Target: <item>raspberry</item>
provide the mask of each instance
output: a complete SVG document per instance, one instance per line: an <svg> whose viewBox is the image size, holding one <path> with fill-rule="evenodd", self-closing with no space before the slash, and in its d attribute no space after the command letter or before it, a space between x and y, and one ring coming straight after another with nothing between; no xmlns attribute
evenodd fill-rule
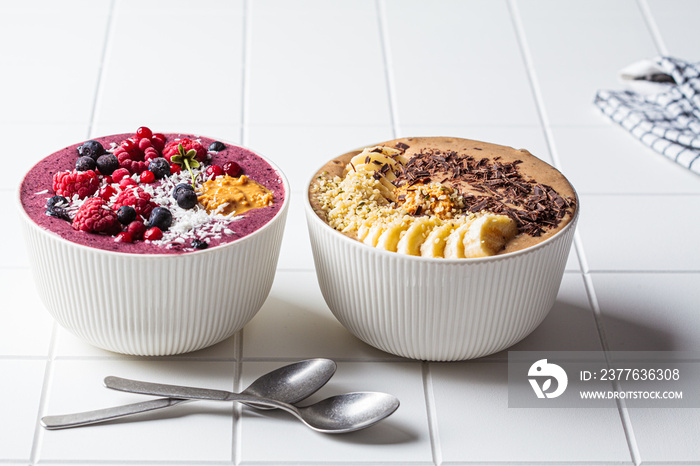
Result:
<svg viewBox="0 0 700 466"><path fill-rule="evenodd" d="M99 196L106 201L109 201L113 195L114 196L117 192L116 189L110 185L105 185L104 187L100 188L99 192Z"/></svg>
<svg viewBox="0 0 700 466"><path fill-rule="evenodd" d="M120 193L115 200L113 208L116 210L123 206L128 205L132 206L136 210L137 214L145 218L148 218L156 204L150 201L151 196L139 187L131 188L126 189Z"/></svg>
<svg viewBox="0 0 700 466"><path fill-rule="evenodd" d="M53 190L59 195L70 198L76 194L82 199L92 195L96 192L99 187L99 182L98 175L92 170L80 172L75 170L56 173L53 178Z"/></svg>
<svg viewBox="0 0 700 466"><path fill-rule="evenodd" d="M73 220L73 228L77 230L93 233L103 233L113 235L118 233L121 228L115 213L101 197L94 197L87 200L78 210Z"/></svg>
<svg viewBox="0 0 700 466"><path fill-rule="evenodd" d="M139 174L148 168L148 161L161 156L159 151L163 148L165 137L161 134L152 134L151 130L146 127L140 127L134 136L123 141L115 148L114 154L117 158L121 167L127 169L132 173Z"/></svg>
<svg viewBox="0 0 700 466"><path fill-rule="evenodd" d="M115 170L112 175L112 181L116 183L118 183L126 176L130 176L130 172L126 169L124 168L120 168L116 170Z"/></svg>
<svg viewBox="0 0 700 466"><path fill-rule="evenodd" d="M124 177L119 183L119 185L122 190L125 189L130 186L134 186L138 183L135 180L130 177Z"/></svg>
<svg viewBox="0 0 700 466"><path fill-rule="evenodd" d="M162 155L166 160L170 161L172 156L178 153L178 145L181 143L186 152L190 150L195 150L196 154L195 158L200 162L204 162L206 160L207 152L206 150L199 141L184 138L179 140L168 143L162 151Z"/></svg>

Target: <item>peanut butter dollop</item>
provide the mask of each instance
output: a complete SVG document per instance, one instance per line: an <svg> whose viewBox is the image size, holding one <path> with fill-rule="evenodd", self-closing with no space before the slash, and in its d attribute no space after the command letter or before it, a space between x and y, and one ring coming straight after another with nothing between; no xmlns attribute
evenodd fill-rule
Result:
<svg viewBox="0 0 700 466"><path fill-rule="evenodd" d="M211 214L217 213L225 215L239 215L249 210L271 205L273 198L273 194L263 186L244 175L237 177L223 175L203 183L203 188L200 192L198 198L199 203L203 205L207 212Z"/></svg>

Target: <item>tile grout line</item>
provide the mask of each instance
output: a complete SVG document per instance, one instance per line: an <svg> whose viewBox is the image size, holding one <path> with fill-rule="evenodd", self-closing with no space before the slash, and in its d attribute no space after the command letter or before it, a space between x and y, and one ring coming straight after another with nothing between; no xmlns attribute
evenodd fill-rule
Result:
<svg viewBox="0 0 700 466"><path fill-rule="evenodd" d="M637 4L647 27L651 35L658 52L662 55L668 55L669 53L653 15L648 4L647 0L637 0Z"/></svg>
<svg viewBox="0 0 700 466"><path fill-rule="evenodd" d="M384 0L375 0L375 2L380 40L380 45L384 67L384 71L386 86L392 132L392 136L394 139L398 137L398 111L396 106L397 102L391 63L390 44L388 36L388 27L385 10L385 4Z"/></svg>
<svg viewBox="0 0 700 466"><path fill-rule="evenodd" d="M430 369L430 363L426 361L422 361L422 376L425 400L426 404L426 412L428 420L428 429L431 448L431 452L434 464L438 465L442 464L442 458L438 432L438 423L436 413L436 409L434 401L434 394L432 381L432 377Z"/></svg>
<svg viewBox="0 0 700 466"><path fill-rule="evenodd" d="M106 67L107 57L111 42L111 38L113 34L115 18L116 18L116 0L111 0L109 9L109 13L105 30L104 41L101 53L99 71L90 115L88 125L88 129L86 137L90 138L93 132L97 116L97 110L99 106L100 98L104 84L104 78Z"/></svg>
<svg viewBox="0 0 700 466"><path fill-rule="evenodd" d="M247 0L242 0L242 8L241 33L242 37L241 64L241 92L240 129L240 145L247 147L248 101L251 43L250 33L252 25L251 10L251 2ZM242 456L242 442L241 415L242 409L240 403L234 403L232 411L232 432L233 442L231 454L231 460L234 465L240 464ZM234 357L233 392L238 393L241 389L241 382L243 354L243 328L234 334Z"/></svg>
<svg viewBox="0 0 700 466"><path fill-rule="evenodd" d="M29 459L29 465L36 465L38 462L38 458L44 433L40 421L48 404L50 386L52 382L57 349L58 323L54 321L52 325L51 339L50 341L49 352L45 360L46 361L38 411L31 449Z"/></svg>
<svg viewBox="0 0 700 466"><path fill-rule="evenodd" d="M536 105L538 115L551 158L558 169L562 166L558 156L549 124L541 91L539 87L534 65L526 39L521 16L515 0L506 0L521 54L524 62L529 83ZM609 349L600 317L600 308L589 271L586 257L580 237L577 231L574 239L585 288L593 314L599 339L603 349L608 367L610 367L608 356ZM624 404L620 400L616 400L617 409L626 440L629 453L634 464L639 465L641 460L637 443L628 413Z"/></svg>
<svg viewBox="0 0 700 466"><path fill-rule="evenodd" d="M241 52L242 56L241 65L241 91L240 126L240 144L245 147L247 146L247 130L249 115L248 107L249 105L249 84L251 45L251 32L252 28L251 9L251 3L247 0L243 0L242 7L242 21L241 25L242 29L242 48Z"/></svg>

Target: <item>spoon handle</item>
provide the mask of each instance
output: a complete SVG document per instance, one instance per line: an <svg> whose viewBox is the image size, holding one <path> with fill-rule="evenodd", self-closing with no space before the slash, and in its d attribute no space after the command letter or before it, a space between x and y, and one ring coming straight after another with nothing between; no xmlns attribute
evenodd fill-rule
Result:
<svg viewBox="0 0 700 466"><path fill-rule="evenodd" d="M233 401L277 408L289 411L291 410L296 411L295 406L275 400L244 394L239 394L222 390L208 389L147 382L122 378L114 376L109 376L104 379L104 383L107 388L126 392L175 398L182 398L192 400L229 401Z"/></svg>
<svg viewBox="0 0 700 466"><path fill-rule="evenodd" d="M163 398L125 405L70 414L60 415L44 416L41 420L41 425L45 428L51 430L82 426L98 423L131 415L173 406L182 403L190 401L185 399Z"/></svg>

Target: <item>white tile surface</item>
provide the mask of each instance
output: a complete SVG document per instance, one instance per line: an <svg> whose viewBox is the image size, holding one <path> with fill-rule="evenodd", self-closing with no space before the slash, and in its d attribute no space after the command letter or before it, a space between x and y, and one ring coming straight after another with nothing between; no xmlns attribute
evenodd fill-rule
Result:
<svg viewBox="0 0 700 466"><path fill-rule="evenodd" d="M530 88L525 66L519 51L515 34L505 1L419 1L388 0L385 9L389 55L396 92L396 105L399 125L478 124L515 125L530 124L537 120L537 111ZM482 43L489 43L488 47L481 47Z"/></svg>
<svg viewBox="0 0 700 466"><path fill-rule="evenodd" d="M622 0L611 2L603 0L595 0L584 2L564 2L553 0L515 0L516 10L520 16L527 50L534 66L534 74L541 94L547 121L553 125L607 125L606 121L593 106L593 99L597 90L621 88L616 78L620 69L638 60L658 54L637 4L634 0Z"/></svg>
<svg viewBox="0 0 700 466"><path fill-rule="evenodd" d="M645 194L654 193L663 194L700 193L700 184L695 174L642 144L628 134L616 127L610 125L598 127L556 127L552 129L555 150L563 172L567 175L579 194Z"/></svg>
<svg viewBox="0 0 700 466"><path fill-rule="evenodd" d="M314 171L329 158L355 148L400 136L451 135L525 148L556 166L571 180L581 196L581 221L555 306L540 327L510 350L680 349L697 351L700 256L697 239L700 184L695 176L653 152L604 119L591 103L597 89L618 89L617 72L630 63L662 52L697 62L700 3L694 0L469 0L289 0L93 0L0 2L0 134L3 177L0 186L0 433L0 464L34 466L41 464L152 465L363 465L650 464L700 464L698 409L507 409L506 351L472 362L434 364L394 357L364 344L343 328L328 309L318 287L302 208L305 186ZM218 345L188 355L142 359L93 348L53 323L34 291L15 207L16 185L30 165L61 147L98 135L133 131L143 124L158 131L202 134L247 146L274 160L290 178L292 200L274 286L260 313L242 331ZM193 403L108 424L66 431L44 431L37 423L41 415L104 407L147 398L104 390L101 381L107 374L231 390L242 387L264 372L306 357L331 357L339 363L336 375L312 400L346 391L377 390L397 394L402 405L393 416L370 430L345 436L325 436L311 432L284 413L256 414L229 404Z"/></svg>
<svg viewBox="0 0 700 466"><path fill-rule="evenodd" d="M578 229L590 270L595 271L697 271L700 263L700 243L690 240L687 232L700 230L700 219L688 213L698 211L700 204L700 197L689 195L657 196L649 195L582 195L581 200L582 211L587 213L581 217ZM660 243L651 238L663 238ZM663 243L663 247L655 246ZM671 227L679 224L678 228Z"/></svg>
<svg viewBox="0 0 700 466"><path fill-rule="evenodd" d="M4 310L0 315L0 354L20 356L41 356L45 357L49 355L54 322L38 297L33 279L28 268L0 268L0 296L4 297L2 305Z"/></svg>
<svg viewBox="0 0 700 466"><path fill-rule="evenodd" d="M42 388L46 366L46 361L35 359L0 359L0 371L3 375L2 394L0 398L0 410L3 419L0 423L1 452L2 458L24 464L30 462L39 413Z"/></svg>
<svg viewBox="0 0 700 466"><path fill-rule="evenodd" d="M342 0L330 3L319 0L302 0L291 3L281 0L260 0L250 4L249 60L249 124L254 125L268 124L291 125L390 125L387 90L375 3L369 0L356 1Z"/></svg>
<svg viewBox="0 0 700 466"><path fill-rule="evenodd" d="M233 452L233 407L232 403L200 402L142 414L137 418L131 418L81 429L42 431L40 461L72 461L95 462L107 458L113 461L162 461L166 462L183 461L231 461ZM204 362L128 360L62 360L54 362L50 381L50 395L43 414L60 414L101 408L146 400L150 397L113 391L102 387L102 380L107 375L167 383L173 383L229 390L233 389L235 365L231 362ZM139 448L128 448L137 444Z"/></svg>
<svg viewBox="0 0 700 466"><path fill-rule="evenodd" d="M632 274L592 274L592 280L600 310L603 329L609 350L617 351L700 351L700 343L697 336L700 331L700 317L698 313L700 298L700 273Z"/></svg>
<svg viewBox="0 0 700 466"><path fill-rule="evenodd" d="M700 6L697 1L689 0L645 0L651 15L651 22L658 29L664 48L663 53L694 62L700 61L700 51L697 46L700 41L700 36L695 19L700 16Z"/></svg>
<svg viewBox="0 0 700 466"><path fill-rule="evenodd" d="M286 358L299 359L321 357L348 359L365 358L400 359L373 348L356 338L337 321L326 304L318 287L315 271L290 271L280 270L277 274L270 295L260 311L243 330L243 354L245 358L263 358L270 359L282 355Z"/></svg>
<svg viewBox="0 0 700 466"><path fill-rule="evenodd" d="M528 408L508 408L507 391L507 363L475 363L430 364L431 381L435 398L435 409L439 427L440 449L444 463L460 462L467 459L471 462L531 462L537 464L549 462L574 462L630 463L631 459L625 438L624 430L617 411L614 407L588 410L573 408L566 409Z"/></svg>

